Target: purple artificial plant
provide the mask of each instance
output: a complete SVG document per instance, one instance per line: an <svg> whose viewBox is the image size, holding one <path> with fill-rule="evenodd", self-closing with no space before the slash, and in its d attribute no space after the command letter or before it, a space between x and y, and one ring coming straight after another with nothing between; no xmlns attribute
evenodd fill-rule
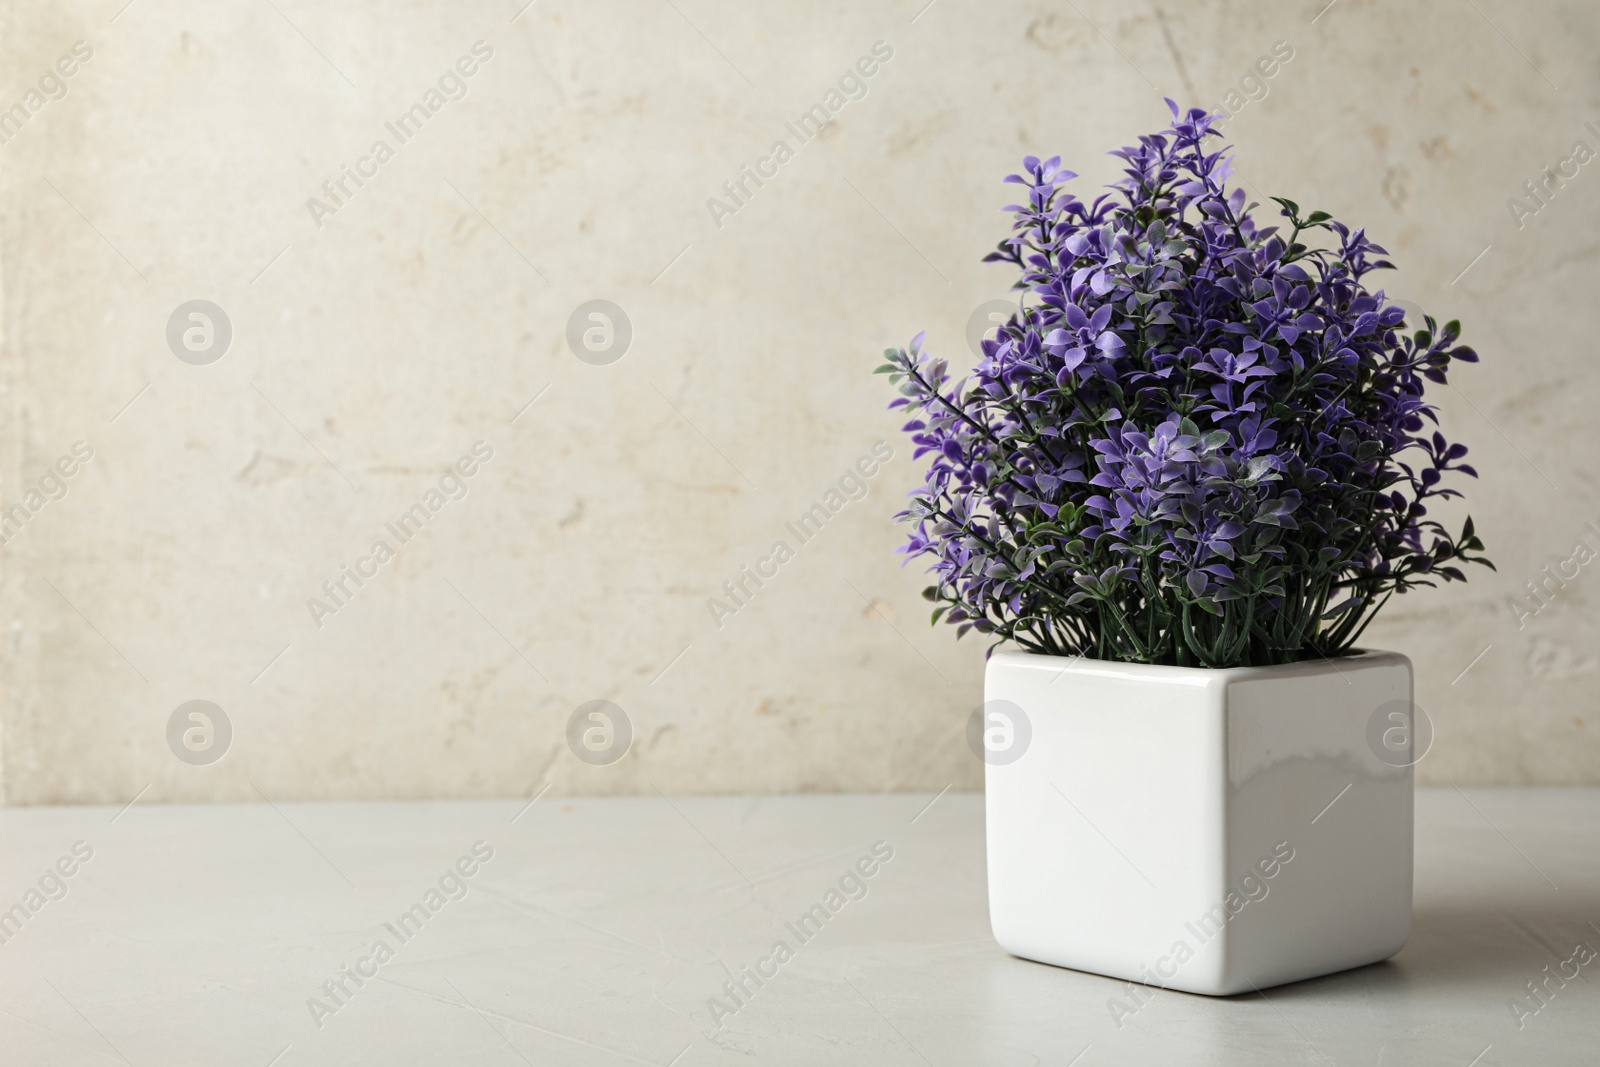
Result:
<svg viewBox="0 0 1600 1067"><path fill-rule="evenodd" d="M1460 495L1443 484L1450 472L1475 476L1462 447L1427 429L1436 412L1424 398L1425 382L1444 383L1452 360L1477 361L1454 321L1406 332L1405 311L1362 282L1368 272L1392 266L1365 233L1276 197L1288 226L1258 224L1242 190L1228 190L1229 160L1206 147L1216 117L1169 102L1173 124L1113 154L1126 161L1125 177L1088 205L1061 189L1075 174L1031 156L1006 181L1025 187L1011 233L986 260L1014 263L1021 273L1019 309L983 345L983 359L958 382L917 338L878 369L899 387L917 456L931 456L924 485L897 518L912 525L905 555L931 557L933 616L1043 654L1219 668L1346 654L1388 596L1435 580L1465 580L1457 561L1487 563L1469 517L1456 538L1428 514L1427 502Z"/></svg>

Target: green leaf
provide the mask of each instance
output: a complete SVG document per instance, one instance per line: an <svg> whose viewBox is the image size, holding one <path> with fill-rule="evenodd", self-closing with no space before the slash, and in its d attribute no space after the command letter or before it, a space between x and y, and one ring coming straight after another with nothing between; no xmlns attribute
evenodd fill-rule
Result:
<svg viewBox="0 0 1600 1067"><path fill-rule="evenodd" d="M1331 220L1332 216L1325 211L1317 210L1308 215L1303 221L1308 225L1313 225Z"/></svg>
<svg viewBox="0 0 1600 1067"><path fill-rule="evenodd" d="M1335 618L1346 613L1364 602L1361 598L1352 596L1321 615L1322 620Z"/></svg>

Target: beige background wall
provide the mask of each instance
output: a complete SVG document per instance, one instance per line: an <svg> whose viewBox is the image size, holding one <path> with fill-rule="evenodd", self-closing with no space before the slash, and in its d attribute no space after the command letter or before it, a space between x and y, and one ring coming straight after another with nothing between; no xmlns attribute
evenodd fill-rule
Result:
<svg viewBox="0 0 1600 1067"><path fill-rule="evenodd" d="M1587 566L1521 629L1509 598L1583 538L1600 548L1594 348L1600 168L1587 165L1519 230L1506 201L1595 133L1600 12L1589 3L1433 3L1317 2L722 4L698 0L377 3L11 0L0 5L0 107L16 102L80 39L94 54L0 151L4 338L1 506L17 503L78 440L95 454L1 551L0 752L8 803L190 800L509 795L557 792L928 790L981 784L961 729L980 696L982 646L927 627L918 572L898 569L890 515L916 478L873 357L925 326L937 349L962 360L967 317L1011 280L978 260L1004 232L1002 178L1026 151L1066 154L1087 190L1113 176L1103 152L1165 122L1161 94L1215 106L1280 39L1295 55L1228 124L1243 178L1368 227L1402 264L1389 290L1465 325L1485 361L1438 396L1447 430L1472 446L1482 475L1470 503L1500 573L1391 605L1370 642L1410 653L1439 740L1418 770L1425 783L1600 782L1596 570ZM738 614L715 626L706 604L882 438L895 456ZM346 606L316 626L306 604L480 440L494 456ZM580 764L564 742L568 714L591 699L614 700L633 720L634 749L610 768ZM233 723L232 749L211 767L180 763L164 737L174 707L211 699ZM232 346L207 367L180 362L164 339L173 309L194 298L218 303L232 322ZM623 307L634 335L620 362L590 366L567 348L567 318L591 298ZM880 40L894 53L820 137L802 146L786 128ZM481 39L494 55L404 146L384 130ZM782 137L794 157L719 228L705 202ZM396 153L319 229L305 203L382 137Z"/></svg>

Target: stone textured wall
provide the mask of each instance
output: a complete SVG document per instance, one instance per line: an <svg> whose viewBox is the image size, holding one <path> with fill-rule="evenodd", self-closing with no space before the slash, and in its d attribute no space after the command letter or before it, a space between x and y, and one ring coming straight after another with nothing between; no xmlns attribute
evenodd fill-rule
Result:
<svg viewBox="0 0 1600 1067"><path fill-rule="evenodd" d="M1571 0L1534 5L1208 2L718 4L697 0L311 4L10 0L0 6L0 107L22 106L1 149L4 422L0 504L27 513L1 551L0 743L5 801L20 803L286 798L476 796L557 792L928 790L982 783L961 735L981 692L982 647L927 626L919 574L898 568L890 515L916 477L873 360L920 329L959 363L970 316L1011 280L978 259L1003 233L1004 176L1026 152L1065 154L1089 188L1114 177L1105 151L1166 122L1162 96L1238 111L1227 124L1247 186L1365 224L1401 263L1389 291L1465 325L1485 360L1438 394L1444 422L1483 472L1470 505L1500 572L1391 604L1369 642L1411 654L1437 738L1419 780L1463 783L1600 782L1596 576L1574 545L1600 546L1593 332L1600 171L1572 155L1578 140L1598 150L1600 9ZM568 716L591 699L625 708L634 739L620 763L588 766L567 745ZM175 758L168 721L188 700L212 701L232 728L222 760L201 766ZM707 607L749 565L777 571L733 614ZM221 336L175 310L200 299L220 308L232 332L220 359ZM1508 201L1566 159L1561 187L1516 212ZM1547 564L1570 575L1543 602L1514 600ZM804 544L785 526L819 502L838 506ZM385 526L419 503L428 521L405 541ZM809 137L800 120L815 105L838 105L831 124ZM1293 54L1266 79L1250 71L1279 41ZM373 576L327 595L349 565ZM748 165L770 176L729 198Z"/></svg>

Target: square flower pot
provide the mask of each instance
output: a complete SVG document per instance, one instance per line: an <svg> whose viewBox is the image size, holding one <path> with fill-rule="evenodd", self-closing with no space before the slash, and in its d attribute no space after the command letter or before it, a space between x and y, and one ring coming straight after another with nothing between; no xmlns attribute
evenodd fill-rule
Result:
<svg viewBox="0 0 1600 1067"><path fill-rule="evenodd" d="M983 710L989 902L993 934L1004 950L1026 959L1193 993L1228 996L1376 962L1397 953L1409 937L1413 872L1412 675L1410 661L1399 654L1368 651L1346 657L1262 668L1197 669L996 652L988 662Z"/></svg>

